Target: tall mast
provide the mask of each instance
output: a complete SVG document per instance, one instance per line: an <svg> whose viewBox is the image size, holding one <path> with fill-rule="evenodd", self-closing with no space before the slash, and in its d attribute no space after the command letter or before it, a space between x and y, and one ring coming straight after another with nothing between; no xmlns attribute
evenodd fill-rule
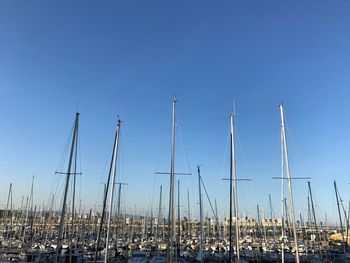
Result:
<svg viewBox="0 0 350 263"><path fill-rule="evenodd" d="M23 242L25 242L26 230L27 225L28 221L29 211L29 208L32 214L33 204L33 190L34 180L34 176L32 176L32 180L30 194L27 200L28 200L27 203L26 214L25 219L25 223L23 235Z"/></svg>
<svg viewBox="0 0 350 263"><path fill-rule="evenodd" d="M188 214L188 234L190 237L191 233L191 216L190 207L189 194L189 190L187 187L187 198Z"/></svg>
<svg viewBox="0 0 350 263"><path fill-rule="evenodd" d="M230 132L231 138L230 142L231 142L230 161L230 179L229 177L230 183L230 198L229 217L229 262L231 263L232 261L232 220L233 214L232 216L233 192L233 172L234 166L232 161L234 156L232 148L233 149L234 148L233 145L233 113L231 113L230 118Z"/></svg>
<svg viewBox="0 0 350 263"><path fill-rule="evenodd" d="M9 219L10 221L10 230L12 230L12 217L13 213L12 208L12 183L10 183L8 195L6 207L7 212L6 213L6 219ZM9 230L7 224L6 225L7 233L7 237L9 237ZM10 210L9 208L10 205Z"/></svg>
<svg viewBox="0 0 350 263"><path fill-rule="evenodd" d="M157 225L157 240L158 244L157 249L158 251L159 245L159 225L161 220L161 216L162 202L162 185L160 185L160 189L159 204L158 216Z"/></svg>
<svg viewBox="0 0 350 263"><path fill-rule="evenodd" d="M75 212L75 194L76 182L76 178L77 172L76 174L77 166L77 156L78 150L77 152L78 140L78 130L76 131L75 150L74 166L73 181L73 191L72 200L72 204L71 227L71 248L73 247L74 231ZM72 259L71 254L70 253L70 261L71 263ZM70 249L70 251L71 253L72 249Z"/></svg>
<svg viewBox="0 0 350 263"><path fill-rule="evenodd" d="M273 233L273 238L275 239L276 230L275 227L275 221L273 209L272 203L271 194L269 194L269 201L270 211L270 215L272 223Z"/></svg>
<svg viewBox="0 0 350 263"><path fill-rule="evenodd" d="M199 192L199 196L200 214L200 246L199 250L198 259L200 262L203 262L203 258L202 249L204 237L203 224L203 215L202 202L201 185L201 179L200 170L200 166L197 166L198 178Z"/></svg>
<svg viewBox="0 0 350 263"><path fill-rule="evenodd" d="M285 238L284 240L285 232L285 217L284 219L285 208L284 201L285 203L284 190L284 160L283 141L283 132L281 128L281 179L282 177L281 184L281 237L282 235L281 242L281 259L282 259L281 263L284 263L284 254Z"/></svg>
<svg viewBox="0 0 350 263"><path fill-rule="evenodd" d="M177 257L181 256L180 255L180 246L181 230L181 225L180 208L180 182L178 179L178 226L177 247Z"/></svg>
<svg viewBox="0 0 350 263"><path fill-rule="evenodd" d="M112 183L110 195L110 200L108 217L107 232L106 239L105 258L105 263L107 263L108 259L108 248L109 244L110 226L112 213L113 205L114 194L115 182L117 167L118 146L119 144L120 125L121 123L119 118L117 122L116 133L116 147L115 145L113 156L114 156L114 160L112 160L114 169L113 170Z"/></svg>
<svg viewBox="0 0 350 263"><path fill-rule="evenodd" d="M7 202L6 207L7 212L7 216L9 216L9 210L10 198L12 195L12 183L10 183L8 194ZM11 208L12 206L12 197L11 199Z"/></svg>
<svg viewBox="0 0 350 263"><path fill-rule="evenodd" d="M346 243L348 243L348 238L349 234L348 236L349 228L350 212L350 200L348 206L348 212L346 217L345 215L346 221ZM321 238L321 233L320 235L320 240ZM347 213L345 212L344 212L345 214Z"/></svg>
<svg viewBox="0 0 350 263"><path fill-rule="evenodd" d="M345 242L343 228L343 226L341 214L340 207L339 203L340 203L339 199L337 186L335 180L334 182L334 186L336 198L338 210L339 219L340 221L340 225L342 237L342 241Z"/></svg>
<svg viewBox="0 0 350 263"><path fill-rule="evenodd" d="M257 224L260 225L260 211L258 203L257 206Z"/></svg>
<svg viewBox="0 0 350 263"><path fill-rule="evenodd" d="M292 183L290 173L287 144L285 126L284 111L282 103L280 106L281 122L282 131L283 139L284 152L286 169L287 176L288 182L289 193L290 203L290 207L292 215L293 235L296 254L296 263L300 263L299 256L299 250L297 240L296 223L294 209L293 198L292 187Z"/></svg>
<svg viewBox="0 0 350 263"><path fill-rule="evenodd" d="M319 242L321 239L320 235L318 231L316 218L314 206L312 193L311 189L311 185L310 181L308 181L308 185L309 193L311 201L311 205L313 216L314 223L316 235L320 236L319 237ZM319 253L320 251L320 256L322 256L321 251L320 249Z"/></svg>
<svg viewBox="0 0 350 263"><path fill-rule="evenodd" d="M175 153L175 110L176 102L175 97L172 104L172 136L171 159L170 180L169 202L168 228L168 245L167 249L168 251L167 255L168 259L167 258L168 263L173 261L173 247L175 232L175 228L174 207L174 181L175 173L174 175Z"/></svg>
<svg viewBox="0 0 350 263"><path fill-rule="evenodd" d="M288 198L284 198L285 215L286 222L286 226L290 234L292 231L290 224L291 220L290 218L290 214L288 210L287 199Z"/></svg>
<svg viewBox="0 0 350 263"><path fill-rule="evenodd" d="M105 215L106 205L108 193L109 186L111 177L112 177L114 164L115 156L117 148L119 137L120 120L118 120L117 123L117 127L116 129L114 143L113 148L111 161L109 169L109 175L107 180L107 184L105 186L104 196L103 203L102 213L97 238L95 255L94 259L94 263L96 263L99 250L100 241L102 232L103 223Z"/></svg>
<svg viewBox="0 0 350 263"><path fill-rule="evenodd" d="M57 244L55 262L59 261L58 260L58 255L61 248L63 238L64 220L65 222L66 206L67 198L69 183L71 172L73 157L75 149L77 137L79 118L79 113L76 113L74 128L72 142L70 152L68 167L66 175L66 180L65 184L64 195L62 205L60 220L59 227L58 241Z"/></svg>
<svg viewBox="0 0 350 263"><path fill-rule="evenodd" d="M300 225L302 232L302 240L305 241L305 231L304 224L301 212L299 215L300 221Z"/></svg>
<svg viewBox="0 0 350 263"><path fill-rule="evenodd" d="M315 213L313 199L311 188L311 184L309 180L308 183L308 187L311 204L311 207L312 211L314 224L316 233L318 232L317 225L317 223Z"/></svg>
<svg viewBox="0 0 350 263"><path fill-rule="evenodd" d="M239 243L239 226L238 213L237 186L237 178L236 165L235 148L235 144L234 123L234 115L235 114L231 113L230 118L231 139L231 158L230 167L232 167L230 170L231 174L230 175L230 180L232 183L232 172L233 174L233 181L234 201L234 216L236 220L235 229L236 244L236 248L237 262L239 263L240 262Z"/></svg>
<svg viewBox="0 0 350 263"><path fill-rule="evenodd" d="M312 228L312 222L311 215L310 202L310 198L308 194L307 199L308 215L308 219L309 227Z"/></svg>
<svg viewBox="0 0 350 263"><path fill-rule="evenodd" d="M218 214L217 205L216 199L214 200L215 202L215 206L216 222L216 226L217 230L216 237L219 238L220 236L220 226Z"/></svg>
<svg viewBox="0 0 350 263"><path fill-rule="evenodd" d="M117 221L116 222L117 227L116 231L116 235L118 238L118 228L120 225L120 231L123 231L124 225L123 223L122 225L122 217L120 216L121 206L121 199L122 185L128 185L125 183L120 182L118 183L114 183L119 185L118 188L118 192L117 207L116 212L117 210L116 217Z"/></svg>
<svg viewBox="0 0 350 263"><path fill-rule="evenodd" d="M151 210L150 225L150 231L149 232L152 237L153 235L153 206L151 203ZM148 236L149 236L147 232L147 239L148 241Z"/></svg>

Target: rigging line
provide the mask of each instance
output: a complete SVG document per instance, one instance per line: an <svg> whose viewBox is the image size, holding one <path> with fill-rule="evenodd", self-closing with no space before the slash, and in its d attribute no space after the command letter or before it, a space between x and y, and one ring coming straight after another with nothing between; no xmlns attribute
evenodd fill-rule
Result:
<svg viewBox="0 0 350 263"><path fill-rule="evenodd" d="M223 180L222 182L221 178L226 177L224 176L225 164L226 164L230 140L230 129L228 129L226 140L226 143L223 158L220 175L220 182L221 187L222 191L220 191L219 198L220 196L220 200L221 200L225 199L223 197L223 193L225 193L226 189L226 185L224 185ZM221 204L225 202L219 202L219 209L223 209ZM227 196L227 194L224 195L225 196Z"/></svg>
<svg viewBox="0 0 350 263"><path fill-rule="evenodd" d="M118 166L119 164L118 170L119 178L119 182L126 182L126 176L127 174L125 162L124 145L123 134L121 131L120 136L120 144L119 157L119 161Z"/></svg>
<svg viewBox="0 0 350 263"><path fill-rule="evenodd" d="M53 179L49 193L49 197L50 196L54 194L54 190L56 186L58 179L58 175L56 174L55 173ZM47 203L48 201L47 205L51 204L48 202L50 202L48 199Z"/></svg>
<svg viewBox="0 0 350 263"><path fill-rule="evenodd" d="M318 208L318 204L317 199L314 193L314 187L313 189L312 187L311 192L313 199L314 208L316 215L316 219L318 222L322 221L320 217L321 214Z"/></svg>
<svg viewBox="0 0 350 263"><path fill-rule="evenodd" d="M79 166L79 199L81 199L81 188L82 174L81 153L81 149L80 138L79 141L77 137L77 143L78 145L76 150L78 150L78 154L79 162L78 160ZM81 129L79 132L79 136L81 139Z"/></svg>
<svg viewBox="0 0 350 263"><path fill-rule="evenodd" d="M169 140L170 142L171 140L169 138L172 138L170 137L164 136L163 138L163 142L161 147L161 151L159 157L159 158L155 171L159 171L160 167L160 164L163 160L162 159L163 155L164 157L165 147L168 146L170 145L167 145L168 138ZM166 157L169 157L168 154ZM171 158L167 158L169 159ZM168 118L167 119L168 121Z"/></svg>
<svg viewBox="0 0 350 263"><path fill-rule="evenodd" d="M54 173L53 181L51 187L50 191L49 192L50 195L53 194L55 195L56 193L61 180L61 177L63 177L59 174Z"/></svg>
<svg viewBox="0 0 350 263"><path fill-rule="evenodd" d="M289 141L289 145L290 143L293 149L294 147L295 152L294 156L296 157L296 160L299 168L302 175L306 174L303 161L302 160L301 154L298 146L296 142L297 142L294 136L294 135L288 127L286 124L285 127L288 133L290 139Z"/></svg>
<svg viewBox="0 0 350 263"><path fill-rule="evenodd" d="M62 171L65 164L66 159L67 159L70 142L72 138L74 129L74 125L73 125L69 136L65 146L62 152L57 166L55 171ZM54 174L54 179L52 184L49 193L53 193L57 191L57 185L59 184L60 178L62 176Z"/></svg>
<svg viewBox="0 0 350 263"><path fill-rule="evenodd" d="M124 208L124 210L121 210L121 214L123 214L123 211L125 215L127 212L127 191L126 193L127 189L125 186L124 191L122 191L122 198L123 198L122 200Z"/></svg>
<svg viewBox="0 0 350 263"><path fill-rule="evenodd" d="M56 197L56 200L58 195L59 197L59 195L63 190L63 185L64 184L60 183L59 184L58 183L54 193Z"/></svg>
<svg viewBox="0 0 350 263"><path fill-rule="evenodd" d="M242 145L238 129L235 126L235 131L236 135L238 148L240 152L243 162L243 164L246 170L248 176L246 177L251 178L251 174L249 164L248 166L248 161L246 157L245 151L243 149L243 145ZM250 206L249 205L248 200L249 200L247 191L249 187L248 185L248 187L244 184L241 189L243 190L244 194L244 204L246 208Z"/></svg>
<svg viewBox="0 0 350 263"><path fill-rule="evenodd" d="M187 156L185 152L182 136L182 130L179 128L181 127L176 119L176 127L177 127L179 132L178 133L179 138L184 160L184 162L187 166L188 171L192 174L192 173L189 163Z"/></svg>
<svg viewBox="0 0 350 263"><path fill-rule="evenodd" d="M345 223L348 219L347 218L347 213L344 207L344 201L341 197L339 189L337 189L338 194L339 198L339 201L341 205L344 215L344 217Z"/></svg>
<svg viewBox="0 0 350 263"><path fill-rule="evenodd" d="M183 160L186 166L187 170L190 173L188 174L192 174L192 170L190 165L188 157L185 150L182 133L182 129L181 126L177 120L175 120L176 122L176 126L178 130L178 137L180 142L180 146L182 151L182 155L184 160ZM190 190L191 188L192 190L195 178L196 177L191 176L187 176L189 177L186 177L187 184L189 184Z"/></svg>
<svg viewBox="0 0 350 263"><path fill-rule="evenodd" d="M276 154L273 154L273 159L276 163L275 167L276 166L277 167L281 165L281 131L279 126L275 131L275 136L273 137L274 141L274 144L275 148L273 148L276 152Z"/></svg>
<svg viewBox="0 0 350 263"><path fill-rule="evenodd" d="M209 204L215 218L216 220L217 218L217 214L215 212L210 199L204 183L202 176L200 176L201 181L207 197Z"/></svg>
<svg viewBox="0 0 350 263"><path fill-rule="evenodd" d="M227 134L227 137L225 149L223 161L221 170L220 179L224 177L224 167L226 163L228 149L230 136L230 129Z"/></svg>
<svg viewBox="0 0 350 263"><path fill-rule="evenodd" d="M241 156L243 160L244 165L247 171L247 174L249 178L251 177L250 168L248 164L248 163L245 152L243 149L239 134L238 130L235 126L235 132L237 140L238 148L240 151Z"/></svg>
<svg viewBox="0 0 350 263"><path fill-rule="evenodd" d="M152 205L154 200L155 194L156 190L155 192L156 183L159 179L160 178L158 177L162 175L158 175L155 173L153 173L152 179L153 177L152 184L151 196L150 201Z"/></svg>
<svg viewBox="0 0 350 263"><path fill-rule="evenodd" d="M107 167L109 163L108 158L109 155L111 155L108 151L108 154L106 151L105 159L104 157L105 162L101 175L99 177L100 181L99 182L99 186L103 185L102 186L102 190L104 186L103 187L105 180L103 179L107 179L107 172L106 174ZM97 207L99 207L101 202L100 202L99 198L100 198L101 191L101 187L97 187L98 189L94 205L95 211L93 212L97 212ZM102 200L103 198L104 197L102 193ZM104 190L101 192L104 193Z"/></svg>
<svg viewBox="0 0 350 263"><path fill-rule="evenodd" d="M81 188L82 182L81 184L82 180L82 174L79 174L79 200L83 199L81 197Z"/></svg>
<svg viewBox="0 0 350 263"><path fill-rule="evenodd" d="M68 140L66 142L65 148L64 148L59 160L58 167L56 168L56 172L58 171L62 171L64 166L65 166L65 163L68 156L68 154L70 143L72 139L75 124L74 123L71 129L71 132L69 133Z"/></svg>

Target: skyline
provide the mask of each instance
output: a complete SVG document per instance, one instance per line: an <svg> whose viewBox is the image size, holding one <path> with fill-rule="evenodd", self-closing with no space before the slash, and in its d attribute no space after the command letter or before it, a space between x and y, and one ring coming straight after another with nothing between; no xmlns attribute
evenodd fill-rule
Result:
<svg viewBox="0 0 350 263"><path fill-rule="evenodd" d="M14 200L20 201L22 195L29 193L31 176L35 174L34 200L39 206L47 197L46 189L51 186L56 169L70 133L76 109L81 113L80 138L82 173L82 198L87 207L93 207L107 175L105 166L109 164L117 115L122 119L121 144L120 179L126 182L126 207L149 207L149 199L153 201L153 209L157 205L159 185L163 184L166 205L168 177L154 175L156 171L170 171L171 99L176 94L178 130L176 144L176 169L180 172L192 172L193 176L181 178L184 207L187 187L192 187L191 204L197 210L196 164L201 164L203 178L211 198L217 197L220 211L228 210L228 185L220 180L229 174L226 151L229 128L229 113L235 108L239 144L237 154L238 176L252 178L252 182L238 184L239 206L255 218L257 203L267 210L268 194L272 194L275 213L279 210L280 183L271 178L280 174L279 117L278 103L283 102L285 106L291 170L293 176L310 176L319 219L327 212L329 221L338 219L332 182L336 180L342 197L346 203L349 184L350 130L348 115L350 56L347 50L350 43L349 18L350 5L345 1L334 3L319 1L300 3L223 2L219 3L204 2L152 3L107 2L102 6L94 2L59 3L3 1L0 10L0 120L2 124L0 142L1 208L6 203L8 185L13 182ZM296 213L306 211L307 181L294 181ZM206 203L206 213L210 214Z"/></svg>

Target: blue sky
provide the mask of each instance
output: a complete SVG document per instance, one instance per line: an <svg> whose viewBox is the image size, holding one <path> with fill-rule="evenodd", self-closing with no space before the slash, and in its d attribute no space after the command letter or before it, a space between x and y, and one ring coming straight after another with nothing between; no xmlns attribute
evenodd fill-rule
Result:
<svg viewBox="0 0 350 263"><path fill-rule="evenodd" d="M176 151L176 168L180 172L189 170L194 173L196 164L201 164L203 176L211 196L217 198L220 211L228 210L228 186L220 180L228 175L228 154L224 159L229 127L229 115L235 101L236 123L239 139L237 163L239 176L253 178L251 183L239 183L241 211L254 216L257 202L267 211L268 193L272 193L276 214L279 207L280 183L270 178L280 174L279 130L280 124L278 105L282 100L286 106L287 132L293 176L311 176L319 218L327 214L329 220L337 216L332 181L337 180L343 198L347 200L350 148L350 129L348 113L350 70L350 32L349 1L309 1L286 2L274 1L106 1L102 4L96 1L55 2L35 1L1 1L0 6L0 151L1 205L5 205L8 186L12 181L16 203L29 191L31 176L35 174L35 201L39 204L48 198L57 165L72 128L76 107L81 112L80 137L82 171L81 196L86 207L95 206L101 184L106 179L117 115L122 118L121 157L118 178L127 182L124 206L147 210L151 201L156 205L160 183L167 189L168 177L154 175L155 170L169 170L171 114L171 103L174 93L178 100L177 109L178 131ZM294 184L297 211L306 212L307 183L297 180ZM180 178L183 192L190 186L193 211L197 209L197 181L195 175Z"/></svg>

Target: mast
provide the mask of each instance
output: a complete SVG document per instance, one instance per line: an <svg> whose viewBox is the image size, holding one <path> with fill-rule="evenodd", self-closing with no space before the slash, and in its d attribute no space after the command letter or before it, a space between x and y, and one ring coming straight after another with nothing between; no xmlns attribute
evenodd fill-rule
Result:
<svg viewBox="0 0 350 263"><path fill-rule="evenodd" d="M260 211L258 203L257 206L257 229L256 231L258 236L259 234L259 238L261 236L260 234L261 232L260 226L261 227L260 221L261 223L260 215Z"/></svg>
<svg viewBox="0 0 350 263"><path fill-rule="evenodd" d="M187 198L188 214L188 236L191 236L191 216L190 207L189 194L189 190L187 187Z"/></svg>
<svg viewBox="0 0 350 263"><path fill-rule="evenodd" d="M12 183L10 183L8 195L6 207L6 211L7 211L6 215L6 219L10 218L10 228L8 229L7 223L6 225L7 233L7 237L9 237L9 230L10 230L12 230L12 217L13 213L12 206ZM10 208L9 210L9 206L10 204Z"/></svg>
<svg viewBox="0 0 350 263"><path fill-rule="evenodd" d="M173 247L175 232L175 228L174 207L174 181L175 173L174 175L175 153L175 111L176 101L174 97L172 105L172 136L171 159L170 180L169 202L168 227L168 244L167 251L168 249L167 257L167 261L169 262L173 262Z"/></svg>
<svg viewBox="0 0 350 263"><path fill-rule="evenodd" d="M300 263L299 256L299 250L297 240L296 223L294 209L293 198L292 187L292 183L290 173L287 144L286 137L285 125L284 112L283 106L281 103L280 108L281 120L281 124L283 139L284 152L285 160L286 170L288 181L289 194L290 202L290 207L292 215L292 220L293 232L294 242L296 254L296 263Z"/></svg>
<svg viewBox="0 0 350 263"><path fill-rule="evenodd" d="M285 238L284 240L285 232L285 220L284 215L285 211L285 207L284 186L284 160L283 141L283 132L281 128L281 179L282 177L281 184L281 237L282 235L281 242L281 263L284 263L284 256Z"/></svg>
<svg viewBox="0 0 350 263"><path fill-rule="evenodd" d="M177 257L181 256L180 255L180 244L181 232L180 209L180 182L178 179L178 232L177 236L178 234L177 241Z"/></svg>
<svg viewBox="0 0 350 263"><path fill-rule="evenodd" d="M30 230L30 244L32 244L33 238L33 226L35 218L36 210L36 204L34 207L34 213L31 207L31 215Z"/></svg>
<svg viewBox="0 0 350 263"><path fill-rule="evenodd" d="M110 226L112 213L113 205L114 194L115 182L117 167L118 146L119 144L120 124L121 123L119 119L118 119L117 123L116 132L116 144L113 155L114 156L114 160L111 162L114 162L113 167L114 167L113 171L112 182L112 187L110 195L110 200L108 217L107 232L106 238L105 259L105 263L107 263L108 259L108 248L109 244ZM119 209L118 212L119 214Z"/></svg>
<svg viewBox="0 0 350 263"><path fill-rule="evenodd" d="M307 198L308 212L308 219L309 227L312 228L312 222L311 215L310 202L310 198L308 194Z"/></svg>
<svg viewBox="0 0 350 263"><path fill-rule="evenodd" d="M234 138L233 129L233 113L231 113L230 118L230 134L231 138L230 143L231 141L230 162L230 198L229 217L229 262L231 263L232 261L232 220L233 214L232 216L233 192L233 170L234 168L233 161L232 161L234 157L234 147L233 142Z"/></svg>
<svg viewBox="0 0 350 263"><path fill-rule="evenodd" d="M76 151L75 145L76 146L75 140L76 142L77 138L77 135L79 119L79 113L76 113L74 128L72 141L69 159L68 167L66 175L66 180L65 184L64 195L62 205L60 220L59 227L58 240L57 244L55 262L59 261L58 260L58 256L61 248L63 237L63 233L64 225L66 210L66 206L68 191L69 182L71 173L72 164L74 151Z"/></svg>
<svg viewBox="0 0 350 263"><path fill-rule="evenodd" d="M349 231L349 227L350 211L350 200L348 206L348 212L346 217L345 215L346 221L346 243L348 243L348 235L349 237L348 233ZM321 235L320 238L321 240ZM346 212L345 213L346 215Z"/></svg>
<svg viewBox="0 0 350 263"><path fill-rule="evenodd" d="M116 212L117 210L116 217L117 221L116 222L117 227L116 228L116 235L118 238L118 227L120 227L119 233L120 232L122 232L124 228L124 224L122 222L122 217L120 216L121 206L121 199L122 185L127 185L127 183L117 182L119 183L114 183L118 185L118 192L117 207Z"/></svg>
<svg viewBox="0 0 350 263"><path fill-rule="evenodd" d="M12 206L12 183L10 183L8 194L7 202L6 207L7 212L7 216L9 216L9 210L10 198L11 200L11 208Z"/></svg>
<svg viewBox="0 0 350 263"><path fill-rule="evenodd" d="M113 148L111 161L109 169L109 175L107 181L107 185L106 183L105 187L102 212L99 228L98 235L97 234L96 248L94 260L94 263L96 263L99 250L100 241L102 232L103 223L105 215L106 205L108 193L109 186L110 184L110 180L112 176L115 158L116 151L118 143L119 137L120 120L118 120L117 123L117 127L116 129L114 143Z"/></svg>
<svg viewBox="0 0 350 263"><path fill-rule="evenodd" d="M157 226L157 240L158 244L157 249L159 248L159 225L161 220L161 216L162 202L162 185L160 185L160 190L159 205L158 215Z"/></svg>
<svg viewBox="0 0 350 263"><path fill-rule="evenodd" d="M33 205L33 188L34 180L34 176L32 176L32 180L30 194L28 199L27 200L26 214L25 218L25 222L23 236L23 242L25 242L26 230L27 225L28 221L29 211L29 207L30 205L30 209L32 213Z"/></svg>
<svg viewBox="0 0 350 263"><path fill-rule="evenodd" d="M258 226L260 223L260 211L258 203L257 205L257 220Z"/></svg>
<svg viewBox="0 0 350 263"><path fill-rule="evenodd" d="M303 214L299 213L300 225L302 232L302 240L304 241L306 240L305 235L305 231L304 224L303 220L302 215Z"/></svg>
<svg viewBox="0 0 350 263"><path fill-rule="evenodd" d="M20 232L19 235L22 235L23 229L23 224L22 220L23 214L24 210L23 212L24 206L23 207L24 203L24 197L22 194L21 205L19 209L20 213L16 213L15 220L17 222L21 224Z"/></svg>
<svg viewBox="0 0 350 263"><path fill-rule="evenodd" d="M318 231L316 218L314 206L312 193L311 189L311 185L310 181L308 181L308 185L309 193L311 201L312 214L313 214L314 223L316 235L320 236L319 237L319 241L321 240L320 233ZM318 252L320 252L320 256L322 256L321 251Z"/></svg>
<svg viewBox="0 0 350 263"><path fill-rule="evenodd" d="M270 216L272 223L273 233L273 237L275 241L276 228L275 230L275 221L273 209L272 204L271 194L269 194L269 200L270 212Z"/></svg>
<svg viewBox="0 0 350 263"><path fill-rule="evenodd" d="M200 213L200 248L198 256L198 260L201 262L203 262L203 257L202 250L204 237L203 224L203 215L202 202L201 185L201 179L200 170L200 166L197 166L198 178L199 191L199 195Z"/></svg>
<svg viewBox="0 0 350 263"><path fill-rule="evenodd" d="M338 193L337 184L336 186L336 181L334 181L334 185L336 198L338 210L339 217L340 223L341 232L342 236L342 241L345 242L343 230L343 227L341 213L339 203L340 203Z"/></svg>
<svg viewBox="0 0 350 263"><path fill-rule="evenodd" d="M239 243L239 232L238 207L237 202L238 204L237 195L237 179L236 164L235 149L235 145L234 124L234 115L235 114L231 113L230 118L231 138L231 166L230 173L231 171L230 177L231 183L232 181L232 172L233 174L233 181L234 201L234 216L236 219L235 229L236 245L237 262L239 263L240 262Z"/></svg>
<svg viewBox="0 0 350 263"><path fill-rule="evenodd" d="M73 247L74 232L75 210L75 196L76 178L77 160L77 156L78 150L77 152L78 140L78 129L76 132L75 149L74 168L73 178L73 182L72 205L72 213L71 218L72 216L71 227L71 241L70 239L71 244L71 248ZM71 253L70 253L70 263L72 262L72 258ZM71 249L70 249L70 252L73 250Z"/></svg>
<svg viewBox="0 0 350 263"><path fill-rule="evenodd" d="M153 206L151 203L151 210L150 225L150 235L153 236ZM148 232L147 235L148 237ZM148 241L148 238L147 239Z"/></svg>
<svg viewBox="0 0 350 263"><path fill-rule="evenodd" d="M216 219L215 217L216 221L216 226L217 230L216 233L216 237L219 238L220 236L220 226L218 214L217 205L216 198L214 201L215 205L215 209Z"/></svg>

